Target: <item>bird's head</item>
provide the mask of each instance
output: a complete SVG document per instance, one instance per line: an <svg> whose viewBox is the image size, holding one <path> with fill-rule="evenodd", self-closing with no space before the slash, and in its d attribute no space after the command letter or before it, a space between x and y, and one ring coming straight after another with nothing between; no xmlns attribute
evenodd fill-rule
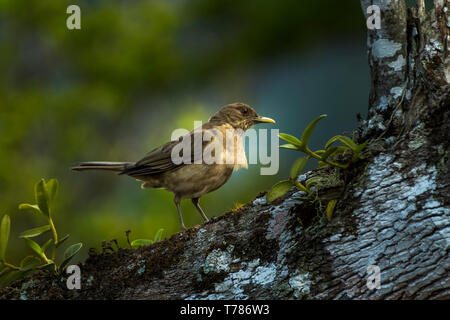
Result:
<svg viewBox="0 0 450 320"><path fill-rule="evenodd" d="M224 124L229 124L236 129L241 129L245 131L254 125L260 123L275 123L274 119L259 116L253 108L246 104L242 103L233 103L223 107L216 113L210 118L209 122L215 124L219 125Z"/></svg>

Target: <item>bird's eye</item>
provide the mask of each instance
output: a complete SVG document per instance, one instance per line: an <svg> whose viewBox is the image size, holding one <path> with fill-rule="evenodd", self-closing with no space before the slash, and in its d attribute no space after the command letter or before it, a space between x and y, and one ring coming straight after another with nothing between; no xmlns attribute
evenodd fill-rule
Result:
<svg viewBox="0 0 450 320"><path fill-rule="evenodd" d="M242 108L241 110L242 114L247 114L248 113L248 109L246 108Z"/></svg>

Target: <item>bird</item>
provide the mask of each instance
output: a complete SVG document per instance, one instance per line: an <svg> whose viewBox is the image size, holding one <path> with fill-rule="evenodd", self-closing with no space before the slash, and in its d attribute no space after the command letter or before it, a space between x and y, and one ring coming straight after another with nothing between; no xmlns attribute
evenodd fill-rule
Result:
<svg viewBox="0 0 450 320"><path fill-rule="evenodd" d="M77 171L94 170L104 170L116 172L120 175L126 175L143 182L141 188L162 188L174 193L174 202L177 208L181 231L186 230L183 220L180 203L184 199L190 199L204 221L210 221L200 206L199 201L200 197L218 189L228 181L234 171L248 167L243 142L243 133L254 125L261 123L275 123L274 119L259 116L253 108L241 101L223 106L205 123L186 134L182 135L179 139L170 141L150 151L141 160L134 162L121 162L95 161L81 162L70 169ZM199 145L199 136L201 145Z"/></svg>

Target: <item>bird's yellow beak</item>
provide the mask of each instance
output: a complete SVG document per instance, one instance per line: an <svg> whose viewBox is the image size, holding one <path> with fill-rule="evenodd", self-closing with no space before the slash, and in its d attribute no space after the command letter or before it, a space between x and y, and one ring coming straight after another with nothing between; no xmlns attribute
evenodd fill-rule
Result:
<svg viewBox="0 0 450 320"><path fill-rule="evenodd" d="M257 123L276 123L276 121L270 118L266 117L258 117L253 120Z"/></svg>

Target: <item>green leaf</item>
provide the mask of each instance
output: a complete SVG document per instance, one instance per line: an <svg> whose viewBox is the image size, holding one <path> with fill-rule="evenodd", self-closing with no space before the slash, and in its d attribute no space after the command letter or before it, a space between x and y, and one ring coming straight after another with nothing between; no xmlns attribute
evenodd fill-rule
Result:
<svg viewBox="0 0 450 320"><path fill-rule="evenodd" d="M41 262L37 257L33 256L27 256L21 261L20 265L21 271L25 271L30 270L36 267L41 264Z"/></svg>
<svg viewBox="0 0 450 320"><path fill-rule="evenodd" d="M279 148L290 149L297 150L301 150L298 147L292 144L282 144L284 145L280 145Z"/></svg>
<svg viewBox="0 0 450 320"><path fill-rule="evenodd" d="M293 185L294 185L292 181L288 180L277 182L272 188L266 195L266 201L271 202L287 193Z"/></svg>
<svg viewBox="0 0 450 320"><path fill-rule="evenodd" d="M0 288L1 288L5 287L14 282L24 277L27 274L24 272L19 271L21 270L17 270L9 269L9 270L0 276Z"/></svg>
<svg viewBox="0 0 450 320"><path fill-rule="evenodd" d="M323 179L323 178L319 176L314 176L316 177L313 177L307 180L305 184L306 185L306 189L307 187L309 190L312 185L320 183Z"/></svg>
<svg viewBox="0 0 450 320"><path fill-rule="evenodd" d="M340 135L338 135L333 137L326 143L325 148L326 150L333 142L337 141L340 141L342 144L343 145L349 148L354 151L358 148L357 147L353 140L347 137Z"/></svg>
<svg viewBox="0 0 450 320"><path fill-rule="evenodd" d="M51 271L55 271L56 269L54 261L53 261L50 259L48 259L49 262L45 264L37 266L36 269L42 270L43 269L47 269Z"/></svg>
<svg viewBox="0 0 450 320"><path fill-rule="evenodd" d="M300 182L296 181L294 181L294 184L297 189L306 193L309 194L312 192L302 184Z"/></svg>
<svg viewBox="0 0 450 320"><path fill-rule="evenodd" d="M308 143L310 137L316 125L319 121L327 116L328 115L324 114L318 117L311 122L304 131L301 138L303 148L304 147L306 147Z"/></svg>
<svg viewBox="0 0 450 320"><path fill-rule="evenodd" d="M353 153L352 162L356 162L359 159L364 159L364 157L361 153L362 150L366 147L367 143L367 142L360 144L356 146L355 150L353 150Z"/></svg>
<svg viewBox="0 0 450 320"><path fill-rule="evenodd" d="M325 167L329 165L328 164L322 161L318 161L318 165L321 167Z"/></svg>
<svg viewBox="0 0 450 320"><path fill-rule="evenodd" d="M30 239L26 238L24 238L24 239L29 247L41 257L43 257L43 251L41 247L34 241Z"/></svg>
<svg viewBox="0 0 450 320"><path fill-rule="evenodd" d="M69 238L69 234L65 236L58 240L58 241L55 246L56 246L57 249L60 245L61 245Z"/></svg>
<svg viewBox="0 0 450 320"><path fill-rule="evenodd" d="M82 243L78 243L70 246L65 250L64 255L64 259L69 259L73 257L81 248L82 247Z"/></svg>
<svg viewBox="0 0 450 320"><path fill-rule="evenodd" d="M19 210L30 212L30 213L35 214L40 213L38 214L43 214L41 210L40 210L38 205L33 205L25 203L19 205Z"/></svg>
<svg viewBox="0 0 450 320"><path fill-rule="evenodd" d="M34 272L32 271L25 271L17 270L10 268L6 267L0 271L0 288L4 288L12 283L25 277Z"/></svg>
<svg viewBox="0 0 450 320"><path fill-rule="evenodd" d="M148 245L152 244L153 242L152 240L146 239L136 239L131 242L131 246L134 248L137 248L141 246Z"/></svg>
<svg viewBox="0 0 450 320"><path fill-rule="evenodd" d="M54 179L50 179L46 184L46 188L47 188L50 201L53 201L56 197L58 190L59 184L58 180Z"/></svg>
<svg viewBox="0 0 450 320"><path fill-rule="evenodd" d="M326 214L328 221L331 221L335 206L337 202L337 201L335 198L334 200L330 200L327 206L326 210Z"/></svg>
<svg viewBox="0 0 450 320"><path fill-rule="evenodd" d="M337 156L335 155L346 153L344 152L351 150L348 147L344 146L339 146L335 147L337 148L335 152L333 152L330 156L331 159L333 159Z"/></svg>
<svg viewBox="0 0 450 320"><path fill-rule="evenodd" d="M53 239L49 239L41 248L44 253L45 253L46 249L50 246L53 241Z"/></svg>
<svg viewBox="0 0 450 320"><path fill-rule="evenodd" d="M326 150L321 156L321 161L324 161L338 149L337 147L333 147L326 149Z"/></svg>
<svg viewBox="0 0 450 320"><path fill-rule="evenodd" d="M161 240L163 231L165 230L161 228L162 229L159 229L155 235L153 242L154 243L155 243Z"/></svg>
<svg viewBox="0 0 450 320"><path fill-rule="evenodd" d="M293 164L290 171L290 178L295 180L300 173L305 167L308 161L309 160L305 157L301 157L297 159Z"/></svg>
<svg viewBox="0 0 450 320"><path fill-rule="evenodd" d="M65 250L64 255L64 259L59 268L61 270L63 270L74 256L78 253L82 246L82 243L78 243L70 246Z"/></svg>
<svg viewBox="0 0 450 320"><path fill-rule="evenodd" d="M279 137L290 144L294 145L295 146L300 147L302 146L302 142L297 138L291 135L283 133L279 133Z"/></svg>
<svg viewBox="0 0 450 320"><path fill-rule="evenodd" d="M356 149L355 151L359 153L360 152L367 146L368 142L364 142L364 143L357 145Z"/></svg>
<svg viewBox="0 0 450 320"><path fill-rule="evenodd" d="M41 179L35 186L35 194L36 202L42 212L43 213L48 217L50 216L49 201L49 196L45 183L44 179Z"/></svg>
<svg viewBox="0 0 450 320"><path fill-rule="evenodd" d="M355 142L350 138L345 136L339 136L339 141L344 145L355 151L357 150L357 146Z"/></svg>
<svg viewBox="0 0 450 320"><path fill-rule="evenodd" d="M6 274L7 273L14 269L12 269L8 267L4 267L3 269L0 269L0 278Z"/></svg>
<svg viewBox="0 0 450 320"><path fill-rule="evenodd" d="M30 238L38 236L47 232L51 229L50 225L45 225L40 227L39 227L28 230L21 233L19 237L22 238Z"/></svg>
<svg viewBox="0 0 450 320"><path fill-rule="evenodd" d="M9 239L10 231L10 218L9 216L5 214L2 219L0 226L0 261L4 261L5 259L6 251Z"/></svg>

